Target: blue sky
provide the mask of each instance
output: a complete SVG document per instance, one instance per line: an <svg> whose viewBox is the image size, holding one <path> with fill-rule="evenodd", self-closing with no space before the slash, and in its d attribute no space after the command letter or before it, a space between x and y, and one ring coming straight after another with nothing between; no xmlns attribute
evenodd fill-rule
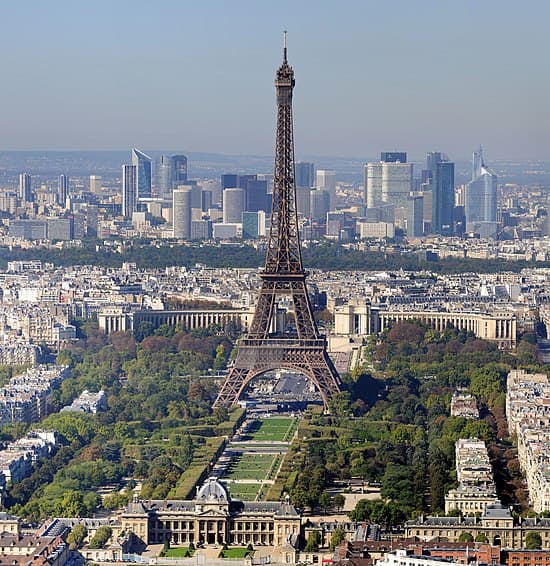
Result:
<svg viewBox="0 0 550 566"><path fill-rule="evenodd" d="M288 29L289 60L296 72L295 106L296 156L319 155L371 158L383 150L406 150L415 159L432 150L443 150L455 159L464 159L482 142L488 159L550 159L550 41L547 28L550 17L550 2L543 0L510 1L506 0L397 0L391 1L349 0L159 0L151 1L131 0L3 0L2 5L0 115L1 149L123 149L131 147L234 153L272 154L275 122L273 74L281 58L282 29Z"/></svg>

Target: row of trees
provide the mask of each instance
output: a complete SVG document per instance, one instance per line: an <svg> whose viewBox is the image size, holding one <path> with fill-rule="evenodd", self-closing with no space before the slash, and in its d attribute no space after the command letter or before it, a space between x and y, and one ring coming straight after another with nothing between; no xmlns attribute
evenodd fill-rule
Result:
<svg viewBox="0 0 550 566"><path fill-rule="evenodd" d="M37 259L63 266L76 265L100 265L108 267L118 267L123 261L136 262L140 268L160 268L175 265L193 266L198 263L213 267L260 267L266 261L264 252L252 246L241 244L223 247L223 254L219 245L202 246L171 245L155 246L155 254L151 253L151 242L147 240L134 240L121 248L105 247L95 241L87 241L79 248L58 249L34 248L32 250L0 248L0 267L5 267L8 260ZM321 242L303 249L304 263L311 268L334 270L400 270L417 271L424 270L442 273L456 273L473 272L494 273L504 271L518 272L527 267L548 267L548 264L541 262L509 261L498 259L447 258L434 262L426 262L419 255L395 249L395 253L367 251L343 248L332 242Z"/></svg>

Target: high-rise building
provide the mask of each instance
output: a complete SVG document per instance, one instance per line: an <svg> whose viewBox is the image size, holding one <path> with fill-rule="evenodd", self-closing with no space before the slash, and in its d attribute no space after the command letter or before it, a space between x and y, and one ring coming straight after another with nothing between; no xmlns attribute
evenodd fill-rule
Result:
<svg viewBox="0 0 550 566"><path fill-rule="evenodd" d="M431 232L436 234L449 235L454 235L454 208L455 204L454 183L454 163L443 159L439 153L428 154L428 168L431 164L432 178L431 182L432 198L432 215ZM435 157L430 160L430 155Z"/></svg>
<svg viewBox="0 0 550 566"><path fill-rule="evenodd" d="M131 219L134 211L135 213L137 206L137 181L136 183L137 174L135 165L122 165L122 214L126 219Z"/></svg>
<svg viewBox="0 0 550 566"><path fill-rule="evenodd" d="M66 207L66 202L68 194L69 186L69 178L67 175L61 174L58 178L57 203L64 208Z"/></svg>
<svg viewBox="0 0 550 566"><path fill-rule="evenodd" d="M184 186L173 191L173 231L174 238L187 240L191 238L192 212L192 208L191 204L192 198L192 187L186 186Z"/></svg>
<svg viewBox="0 0 550 566"><path fill-rule="evenodd" d="M264 210L253 212L246 211L242 213L242 239L255 239L266 234L265 230L266 216Z"/></svg>
<svg viewBox="0 0 550 566"><path fill-rule="evenodd" d="M31 179L31 175L27 173L21 173L19 176L19 183L18 196L21 201L28 202L33 202L32 183Z"/></svg>
<svg viewBox="0 0 550 566"><path fill-rule="evenodd" d="M368 208L374 208L384 203L390 203L397 207L406 207L407 203L407 198L412 189L413 179L413 165L396 161L383 161L376 163L366 163L364 170L365 201Z"/></svg>
<svg viewBox="0 0 550 566"><path fill-rule="evenodd" d="M296 186L296 209L298 213L306 218L310 216L311 204L311 188L307 186Z"/></svg>
<svg viewBox="0 0 550 566"><path fill-rule="evenodd" d="M171 198L173 186L173 161L171 156L161 155L158 159L156 165L156 180L157 192L160 197L166 199Z"/></svg>
<svg viewBox="0 0 550 566"><path fill-rule="evenodd" d="M331 210L335 208L336 202L336 175L335 171L329 170L316 170L316 185L317 189L321 189L329 193L330 199L329 209Z"/></svg>
<svg viewBox="0 0 550 566"><path fill-rule="evenodd" d="M407 152L381 152L381 156L380 161L387 163L407 163Z"/></svg>
<svg viewBox="0 0 550 566"><path fill-rule="evenodd" d="M208 240L212 238L212 220L202 219L200 220L192 220L191 225L191 240Z"/></svg>
<svg viewBox="0 0 550 566"><path fill-rule="evenodd" d="M172 161L172 185L174 188L183 185L187 185L188 181L188 161L186 155L174 155L171 157Z"/></svg>
<svg viewBox="0 0 550 566"><path fill-rule="evenodd" d="M172 190L180 186L184 186L188 184L187 167L187 157L184 155L173 155L171 156L163 155L158 158L156 165L156 175L157 191L160 196L165 199L172 199Z"/></svg>
<svg viewBox="0 0 550 566"><path fill-rule="evenodd" d="M228 188L239 188L239 175L235 174L221 174L221 183L222 191Z"/></svg>
<svg viewBox="0 0 550 566"><path fill-rule="evenodd" d="M212 206L212 192L213 191L209 190L202 189L201 198L201 208L203 212L207 212Z"/></svg>
<svg viewBox="0 0 550 566"><path fill-rule="evenodd" d="M226 188L223 192L223 224L240 223L242 220L242 214L245 209L245 191L240 188Z"/></svg>
<svg viewBox="0 0 550 566"><path fill-rule="evenodd" d="M407 205L407 237L421 237L423 234L423 216L424 197L421 195L412 195L408 197Z"/></svg>
<svg viewBox="0 0 550 566"><path fill-rule="evenodd" d="M266 212L270 212L271 208L271 199L269 199L267 181L263 180L251 179L246 183L246 210L252 212L262 211Z"/></svg>
<svg viewBox="0 0 550 566"><path fill-rule="evenodd" d="M316 220L320 220L325 221L327 212L330 210L330 194L325 190L321 189L311 190L310 197L310 215L312 219Z"/></svg>
<svg viewBox="0 0 550 566"><path fill-rule="evenodd" d="M151 158L136 148L133 148L131 152L132 158L132 165L136 167L137 199L146 198L150 198L152 195L152 181Z"/></svg>
<svg viewBox="0 0 550 566"><path fill-rule="evenodd" d="M382 163L368 162L364 167L364 179L365 201L367 208L374 208L382 202Z"/></svg>
<svg viewBox="0 0 550 566"><path fill-rule="evenodd" d="M411 164L396 162L384 162L382 165L382 202L393 204L396 207L406 207L407 203L407 199L412 189L413 175L413 165Z"/></svg>
<svg viewBox="0 0 550 566"><path fill-rule="evenodd" d="M94 194L99 194L101 193L102 183L102 177L98 175L90 175L89 178L89 192L93 193Z"/></svg>
<svg viewBox="0 0 550 566"><path fill-rule="evenodd" d="M243 175L238 175L238 183L237 187L242 189L246 191L248 182L251 181L258 179L256 174L245 174Z"/></svg>
<svg viewBox="0 0 550 566"><path fill-rule="evenodd" d="M486 222L496 223L497 203L497 174L486 166L483 159L482 149L481 148L473 153L473 161L472 180L466 185L465 202L466 230L475 232L477 223Z"/></svg>
<svg viewBox="0 0 550 566"><path fill-rule="evenodd" d="M295 167L296 187L305 187L312 188L315 184L315 173L314 164L309 162L296 162Z"/></svg>

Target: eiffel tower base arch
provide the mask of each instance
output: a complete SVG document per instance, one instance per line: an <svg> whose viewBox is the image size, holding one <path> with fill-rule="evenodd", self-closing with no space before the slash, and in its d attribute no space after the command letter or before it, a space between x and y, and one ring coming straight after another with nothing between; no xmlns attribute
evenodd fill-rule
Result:
<svg viewBox="0 0 550 566"><path fill-rule="evenodd" d="M256 377L269 371L284 369L305 375L315 386L321 396L325 409L328 410L328 403L332 396L340 391L338 375L326 350L326 342L324 338L312 339L245 339L240 340L237 357L223 385L213 406L230 407L236 405L250 381Z"/></svg>

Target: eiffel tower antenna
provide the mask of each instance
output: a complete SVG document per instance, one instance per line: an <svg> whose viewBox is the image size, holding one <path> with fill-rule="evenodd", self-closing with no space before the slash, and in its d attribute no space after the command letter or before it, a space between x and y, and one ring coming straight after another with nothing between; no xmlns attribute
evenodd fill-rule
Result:
<svg viewBox="0 0 550 566"><path fill-rule="evenodd" d="M275 158L271 221L264 268L260 274L262 284L256 305L254 317L247 336L240 340L237 356L213 406L230 406L235 405L249 383L253 378L272 370L284 369L306 375L319 391L326 410L330 398L340 390L341 381L327 353L325 337L320 335L313 314L306 286L307 272L303 269L296 206L292 104L293 89L295 85L294 72L287 62L286 30L283 35L283 61L276 73L275 85L276 89L277 115ZM293 324L280 328L278 322L278 302L282 297L292 304L292 309L286 313Z"/></svg>

